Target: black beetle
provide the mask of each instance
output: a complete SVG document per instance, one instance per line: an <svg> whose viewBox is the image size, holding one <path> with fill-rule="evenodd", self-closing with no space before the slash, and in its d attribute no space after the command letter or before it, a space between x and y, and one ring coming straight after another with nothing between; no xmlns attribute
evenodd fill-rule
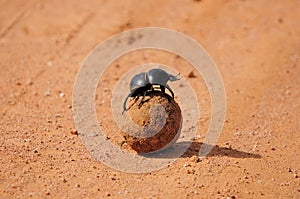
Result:
<svg viewBox="0 0 300 199"><path fill-rule="evenodd" d="M156 68L147 72L143 72L136 75L131 79L130 86L130 92L126 98L123 104L123 112L129 110L126 108L126 104L129 97L137 97L141 96L145 97L148 91L150 91L154 90L153 84L154 85L159 85L160 87L161 92L165 93L165 88L166 88L171 92L172 96L172 98L174 98L174 94L172 90L168 84L166 83L169 81L174 81L179 80L178 77L179 73L177 76L172 75L161 69L157 68Z"/></svg>

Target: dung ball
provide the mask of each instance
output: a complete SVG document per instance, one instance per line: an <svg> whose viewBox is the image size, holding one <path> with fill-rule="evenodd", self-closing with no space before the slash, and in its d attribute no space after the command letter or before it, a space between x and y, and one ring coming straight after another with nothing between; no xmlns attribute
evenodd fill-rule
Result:
<svg viewBox="0 0 300 199"><path fill-rule="evenodd" d="M143 98L142 96L137 98L130 98L129 103L129 108L128 113L131 119L139 128L134 134L130 133L130 134L123 132L127 145L132 149L138 153L143 153L152 152L160 150L167 148L176 142L179 137L182 119L181 110L179 106L173 98L168 95L161 92L155 91L151 91Z"/></svg>

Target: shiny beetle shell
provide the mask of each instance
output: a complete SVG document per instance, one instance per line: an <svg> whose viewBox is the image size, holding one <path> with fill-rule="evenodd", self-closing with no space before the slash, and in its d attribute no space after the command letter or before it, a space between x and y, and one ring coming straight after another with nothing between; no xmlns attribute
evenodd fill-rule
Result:
<svg viewBox="0 0 300 199"><path fill-rule="evenodd" d="M137 74L131 79L129 87L130 88L130 92L124 101L123 106L123 112L129 110L126 108L126 104L129 97L136 97L143 96L143 99L147 93L148 92L152 90L154 90L153 85L159 85L161 90L161 92L165 93L165 88L166 88L171 92L172 96L172 98L174 98L174 94L172 90L168 84L166 83L169 81L174 81L179 80L177 76L172 75L161 69L157 68L155 69L151 69L150 71Z"/></svg>

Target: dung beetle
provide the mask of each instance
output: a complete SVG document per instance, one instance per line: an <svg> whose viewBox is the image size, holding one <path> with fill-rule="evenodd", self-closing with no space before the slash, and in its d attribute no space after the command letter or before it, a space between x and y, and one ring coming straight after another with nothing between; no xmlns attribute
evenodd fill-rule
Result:
<svg viewBox="0 0 300 199"><path fill-rule="evenodd" d="M179 74L176 76L172 75L161 69L157 68L153 69L150 70L150 71L137 74L131 79L130 84L130 92L124 101L123 106L123 113L129 109L126 108L126 104L129 97L138 97L143 96L143 100L146 95L148 91L150 91L154 90L154 85L158 85L159 86L162 93L165 93L165 88L167 88L171 93L173 100L174 98L174 94L172 90L168 84L166 83L169 81L174 81L179 80L178 76Z"/></svg>

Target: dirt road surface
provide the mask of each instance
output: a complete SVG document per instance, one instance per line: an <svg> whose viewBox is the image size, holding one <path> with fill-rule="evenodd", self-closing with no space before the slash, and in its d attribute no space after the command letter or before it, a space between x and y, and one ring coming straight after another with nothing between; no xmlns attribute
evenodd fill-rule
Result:
<svg viewBox="0 0 300 199"><path fill-rule="evenodd" d="M196 198L300 198L300 146L299 142L300 98L300 0L274 1L223 0L173 1L113 1L76 1L0 0L0 156L0 198ZM227 97L227 107L226 120L223 131L217 145L208 156L199 160L194 156L201 145L208 124L210 109L209 95L202 95L203 81L198 73L195 78L189 78L190 68L180 72L190 81L192 86L200 93L198 97L203 113L200 119L200 137L186 154L168 167L159 171L143 174L130 174L117 171L104 165L91 156L76 133L72 112L72 91L77 73L83 60L96 45L113 35L125 30L150 26L169 28L186 34L201 43L217 64L223 79ZM141 56L130 55L111 67L111 72L116 75L111 79L117 79L121 72L127 70L126 65L135 65ZM150 51L143 54L146 61L159 60L172 65L174 55L165 55L158 58L160 54ZM114 83L104 79L108 88ZM99 105L96 111L102 113Z"/></svg>

